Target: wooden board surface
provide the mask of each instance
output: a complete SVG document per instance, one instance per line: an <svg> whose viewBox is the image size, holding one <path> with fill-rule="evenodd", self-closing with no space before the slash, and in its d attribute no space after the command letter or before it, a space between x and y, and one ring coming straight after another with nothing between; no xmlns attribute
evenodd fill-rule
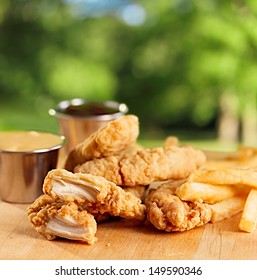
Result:
<svg viewBox="0 0 257 280"><path fill-rule="evenodd" d="M43 260L47 259L60 260L79 260L81 259L90 260L166 260L170 259L177 260L234 260L257 259L257 230L251 234L238 231L238 225L240 218L240 214L231 218L215 224L208 224L183 233L168 233L159 231L149 224L146 225L136 226L124 220L118 220L106 222L98 225L97 234L98 241L92 245L87 245L80 242L58 239L51 241L46 240L37 233L28 220L26 212L27 204L19 204L7 203L0 200L0 259L17 260ZM58 165L62 168L65 156L61 154Z"/></svg>
<svg viewBox="0 0 257 280"><path fill-rule="evenodd" d="M210 224L182 233L167 233L159 231L148 225L135 226L128 222L121 220L111 221L98 225L97 237L98 241L91 246L78 242L61 239L57 239L53 241L49 241L40 236L32 227L28 220L26 212L27 205L5 203L0 201L0 259L19 260L23 259L30 260L43 260L47 259L64 260L64 259L73 260L85 259L90 260L142 260L165 259L188 260L192 259L201 260L236 259L240 260L245 259L257 259L257 230L251 234L240 232L238 230L239 215L227 220L214 224Z"/></svg>

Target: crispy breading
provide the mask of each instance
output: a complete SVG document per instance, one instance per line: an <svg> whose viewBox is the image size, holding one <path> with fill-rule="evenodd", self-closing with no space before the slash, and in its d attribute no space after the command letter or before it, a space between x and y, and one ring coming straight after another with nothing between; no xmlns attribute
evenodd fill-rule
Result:
<svg viewBox="0 0 257 280"><path fill-rule="evenodd" d="M92 134L81 143L78 144L69 154L66 160L65 165L65 169L72 171L76 165L83 163L94 158L99 158L108 156L116 154L129 147L135 144L139 133L139 121L137 116L133 115L125 115L107 123L106 127L102 127Z"/></svg>
<svg viewBox="0 0 257 280"><path fill-rule="evenodd" d="M73 173L63 169L54 169L49 172L44 180L43 191L55 199L61 199L67 202L75 202L79 205L84 205L89 213L96 214L98 213L103 214L108 213L113 216L119 216L129 220L144 221L145 217L145 206L140 199L130 192L126 192L120 187L102 177L89 174L77 173Z"/></svg>
<svg viewBox="0 0 257 280"><path fill-rule="evenodd" d="M176 191L179 186L186 182L186 178L182 178L182 179L175 180L157 181L152 182L148 187L145 194L145 198L144 201L145 201L149 198L152 193L158 189L163 191L163 193L175 194Z"/></svg>
<svg viewBox="0 0 257 280"><path fill-rule="evenodd" d="M60 237L68 239L77 240L85 242L89 244L93 244L97 239L95 236L97 228L96 222L93 216L84 210L80 211L77 204L71 202L67 204L60 200L56 200L51 197L47 195L42 195L35 200L33 204L28 207L27 212L29 220L37 232L49 240L53 240L57 237Z"/></svg>
<svg viewBox="0 0 257 280"><path fill-rule="evenodd" d="M190 173L205 163L206 158L204 154L201 150L194 149L191 147L184 147L170 146L165 148L161 147L150 149L145 149L137 151L135 154L124 154L97 159L85 162L84 164L76 166L74 170L76 172L88 173L99 176L102 176L120 186L126 186L149 185L152 181L157 181L173 179L179 179L187 177Z"/></svg>
<svg viewBox="0 0 257 280"><path fill-rule="evenodd" d="M142 201L144 201L145 194L147 189L147 186L137 186L133 187L123 187L123 189L125 192L129 192L136 196L137 197Z"/></svg>
<svg viewBox="0 0 257 280"><path fill-rule="evenodd" d="M169 232L176 231L182 231L189 230L195 227L203 225L209 222L212 216L212 211L209 205L204 203L196 202L185 202L180 199L174 194L176 189L173 184L166 183L165 185L162 185L150 193L145 202L147 209L147 220L151 222L157 229L162 230Z"/></svg>

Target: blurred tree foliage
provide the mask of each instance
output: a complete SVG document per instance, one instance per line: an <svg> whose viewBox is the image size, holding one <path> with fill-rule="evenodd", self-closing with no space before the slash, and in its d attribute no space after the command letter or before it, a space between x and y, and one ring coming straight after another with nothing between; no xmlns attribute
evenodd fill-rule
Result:
<svg viewBox="0 0 257 280"><path fill-rule="evenodd" d="M0 88L1 108L30 108L39 114L45 113L48 108L60 100L78 97L95 100L114 99L128 104L130 112L138 115L141 123L141 130L146 133L156 135L164 129L216 129L223 140L238 140L239 132L243 132L243 141L248 142L257 135L257 116L256 112L257 84L257 2L253 0L222 1L218 0L162 0L154 1L144 0L138 1L98 0L94 1L84 0L63 1L59 0L0 0ZM92 2L99 4L99 10L90 9ZM137 11L141 11L142 21L138 23ZM137 8L129 12L128 7ZM130 22L124 20L129 16Z"/></svg>

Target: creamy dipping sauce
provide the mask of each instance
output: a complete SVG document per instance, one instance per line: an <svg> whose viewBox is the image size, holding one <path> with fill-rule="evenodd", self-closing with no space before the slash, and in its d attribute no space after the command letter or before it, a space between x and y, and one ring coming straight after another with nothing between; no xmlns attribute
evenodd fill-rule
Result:
<svg viewBox="0 0 257 280"><path fill-rule="evenodd" d="M5 131L0 133L0 151L23 152L52 148L61 145L63 142L63 137L54 134L42 132L30 131Z"/></svg>

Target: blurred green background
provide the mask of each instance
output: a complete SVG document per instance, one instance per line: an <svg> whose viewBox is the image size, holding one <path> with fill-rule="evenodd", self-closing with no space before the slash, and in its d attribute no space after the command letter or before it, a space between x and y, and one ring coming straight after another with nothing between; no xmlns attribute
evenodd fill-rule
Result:
<svg viewBox="0 0 257 280"><path fill-rule="evenodd" d="M96 101L109 100L116 100L127 104L131 113L138 115L140 122L140 139L151 141L163 139L168 135L176 135L183 140L221 143L224 146L239 143L246 145L257 145L257 0L237 0L233 1L217 0L76 0L0 0L0 130L21 129L32 129L58 131L58 124L56 119L48 115L48 109L56 105L60 100L78 97Z"/></svg>

